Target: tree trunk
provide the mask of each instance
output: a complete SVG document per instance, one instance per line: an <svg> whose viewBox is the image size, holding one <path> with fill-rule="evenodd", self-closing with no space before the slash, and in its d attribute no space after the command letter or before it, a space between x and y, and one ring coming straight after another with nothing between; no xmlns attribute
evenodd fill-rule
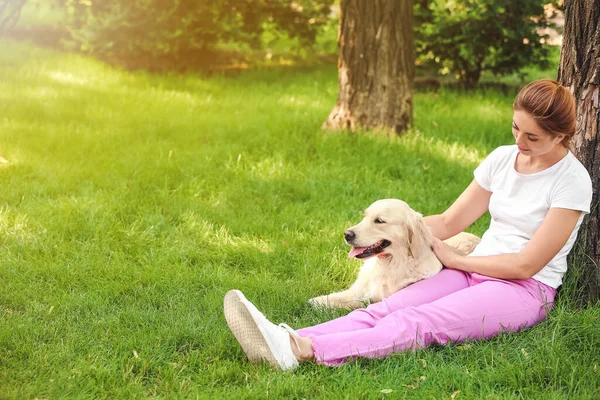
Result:
<svg viewBox="0 0 600 400"><path fill-rule="evenodd" d="M580 270L575 275L579 277L578 285L584 300L596 301L600 298L600 223L598 205L598 193L600 186L600 142L598 138L600 119L600 0L567 0L565 4L565 18L564 33L558 75L558 80L574 94L577 104L577 130L573 142L573 148L576 155L589 171L594 189L593 194L591 214L586 217L580 231L580 235L574 257L573 267ZM576 256L583 253L583 257Z"/></svg>
<svg viewBox="0 0 600 400"><path fill-rule="evenodd" d="M2 34L6 29L14 27L18 20L20 16L21 10L25 4L27 0L0 0L0 34Z"/></svg>
<svg viewBox="0 0 600 400"><path fill-rule="evenodd" d="M413 17L412 0L341 0L340 11L340 24L338 40L340 51L338 64L340 89L337 104L323 125L323 129L335 130L344 129L370 128L400 134L413 124L413 107L412 103L415 57L413 37Z"/></svg>

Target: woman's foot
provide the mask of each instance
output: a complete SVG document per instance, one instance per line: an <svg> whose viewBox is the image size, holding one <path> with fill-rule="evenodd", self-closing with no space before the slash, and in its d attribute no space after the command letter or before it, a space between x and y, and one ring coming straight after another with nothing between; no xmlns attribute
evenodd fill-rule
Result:
<svg viewBox="0 0 600 400"><path fill-rule="evenodd" d="M313 350L312 345L312 340L307 337L294 337L290 335L290 345L294 354L299 362L311 361L315 359Z"/></svg>
<svg viewBox="0 0 600 400"><path fill-rule="evenodd" d="M301 351L306 349L306 338L300 338L295 331L285 324L276 325L272 323L238 290L230 290L224 297L224 311L226 320L232 332L251 362L266 361L275 367L285 370L294 369L299 365L298 360L304 360L306 355ZM295 355L295 349L300 358ZM304 344L302 349L300 343Z"/></svg>

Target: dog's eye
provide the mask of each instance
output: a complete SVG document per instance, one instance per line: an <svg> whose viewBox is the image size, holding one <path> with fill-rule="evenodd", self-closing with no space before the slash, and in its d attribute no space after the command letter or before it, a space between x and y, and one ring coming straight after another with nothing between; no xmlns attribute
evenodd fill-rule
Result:
<svg viewBox="0 0 600 400"><path fill-rule="evenodd" d="M384 221L380 218L376 218L374 221L374 223L378 224L382 224L386 222Z"/></svg>

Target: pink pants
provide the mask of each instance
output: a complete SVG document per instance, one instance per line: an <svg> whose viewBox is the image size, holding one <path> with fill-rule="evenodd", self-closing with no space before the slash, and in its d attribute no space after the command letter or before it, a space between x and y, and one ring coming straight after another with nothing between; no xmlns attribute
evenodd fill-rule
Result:
<svg viewBox="0 0 600 400"><path fill-rule="evenodd" d="M426 347L434 343L444 344L492 337L503 331L516 331L533 325L545 318L553 303L556 290L531 278L526 280L503 280L472 273L444 268L439 274L411 285L377 303L353 311L347 315L319 325L298 330L300 337L311 337L317 363L328 365L338 365L354 357L380 358L395 352Z"/></svg>

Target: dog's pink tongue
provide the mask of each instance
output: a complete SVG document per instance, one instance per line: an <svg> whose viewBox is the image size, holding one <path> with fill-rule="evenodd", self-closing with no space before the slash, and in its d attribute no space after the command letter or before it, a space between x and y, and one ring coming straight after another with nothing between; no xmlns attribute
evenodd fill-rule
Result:
<svg viewBox="0 0 600 400"><path fill-rule="evenodd" d="M352 247L348 255L349 258L353 258L362 253L367 248L363 247Z"/></svg>

